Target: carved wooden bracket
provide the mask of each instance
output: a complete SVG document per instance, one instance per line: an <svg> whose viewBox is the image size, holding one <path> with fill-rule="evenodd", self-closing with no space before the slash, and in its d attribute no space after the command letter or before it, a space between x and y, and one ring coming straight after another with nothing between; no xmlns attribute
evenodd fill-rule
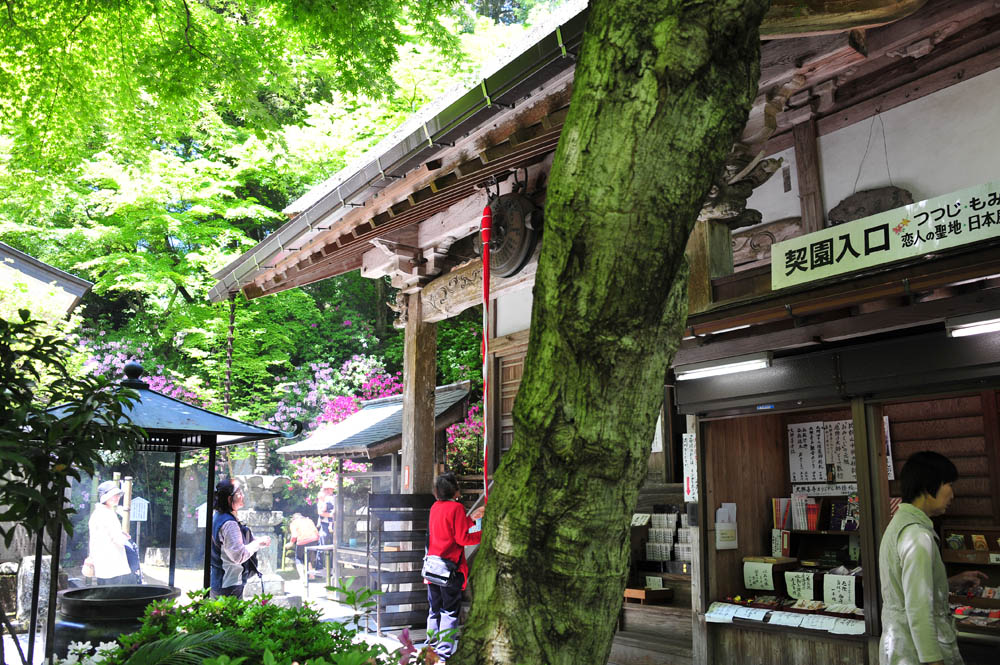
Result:
<svg viewBox="0 0 1000 665"><path fill-rule="evenodd" d="M423 320L428 323L442 320L456 315L466 309L480 304L482 297L482 264L477 260L465 264L427 284L421 291L423 310ZM491 294L496 297L525 288L529 288L534 282L540 248L540 244L535 249L524 268L514 275L507 278L491 276Z"/></svg>

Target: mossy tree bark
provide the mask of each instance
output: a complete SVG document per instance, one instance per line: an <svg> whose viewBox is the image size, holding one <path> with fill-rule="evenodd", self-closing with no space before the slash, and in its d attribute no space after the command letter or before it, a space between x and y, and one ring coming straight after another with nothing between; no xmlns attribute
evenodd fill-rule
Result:
<svg viewBox="0 0 1000 665"><path fill-rule="evenodd" d="M473 604L455 664L604 664L608 656L628 571L630 519L646 467L666 370L687 319L685 244L705 196L745 123L759 77L759 28L767 0L717 0L710 2L594 0L576 74L574 95L553 166L545 212L545 233L535 286L530 345L514 414L514 443L498 472L486 514L483 539L472 574Z"/></svg>

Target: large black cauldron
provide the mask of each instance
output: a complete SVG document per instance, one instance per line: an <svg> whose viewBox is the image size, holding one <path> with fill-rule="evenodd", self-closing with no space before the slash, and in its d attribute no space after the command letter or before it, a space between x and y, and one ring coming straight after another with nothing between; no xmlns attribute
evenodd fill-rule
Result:
<svg viewBox="0 0 1000 665"><path fill-rule="evenodd" d="M69 643L79 641L90 642L95 646L102 642L114 641L119 635L132 633L139 630L146 606L155 601L177 598L181 592L179 588L162 585L105 585L62 590L58 594L58 607L54 632L54 652L57 656L66 657Z"/></svg>

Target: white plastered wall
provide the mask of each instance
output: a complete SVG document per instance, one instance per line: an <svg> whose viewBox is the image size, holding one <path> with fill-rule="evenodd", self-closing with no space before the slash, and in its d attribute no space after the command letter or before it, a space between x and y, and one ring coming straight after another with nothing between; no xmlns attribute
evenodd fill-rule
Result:
<svg viewBox="0 0 1000 665"><path fill-rule="evenodd" d="M532 308L532 301L533 289L525 288L498 297L495 302L497 322L496 327L496 336L500 337L529 328Z"/></svg>

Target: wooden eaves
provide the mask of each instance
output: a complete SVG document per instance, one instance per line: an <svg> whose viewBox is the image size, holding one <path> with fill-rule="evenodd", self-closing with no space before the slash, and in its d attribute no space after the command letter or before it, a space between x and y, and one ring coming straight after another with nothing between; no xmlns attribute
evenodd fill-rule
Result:
<svg viewBox="0 0 1000 665"><path fill-rule="evenodd" d="M315 189L286 210L296 216L262 243L214 275L219 281L210 294L211 300L220 301L241 290L250 299L307 284L361 267L361 256L372 247L371 241L413 226L474 193L489 178L543 160L555 150L570 95L574 53L578 50L587 14L585 8L434 115L408 124L372 152L378 156L358 169L350 168ZM762 51L762 96L754 110L760 111L767 102L768 89L798 75L806 88L864 60L864 41L848 30L882 24L911 14L925 5L925 0L848 2L806 2L783 0L773 3L762 30L765 35L818 34L822 36L765 42Z"/></svg>

